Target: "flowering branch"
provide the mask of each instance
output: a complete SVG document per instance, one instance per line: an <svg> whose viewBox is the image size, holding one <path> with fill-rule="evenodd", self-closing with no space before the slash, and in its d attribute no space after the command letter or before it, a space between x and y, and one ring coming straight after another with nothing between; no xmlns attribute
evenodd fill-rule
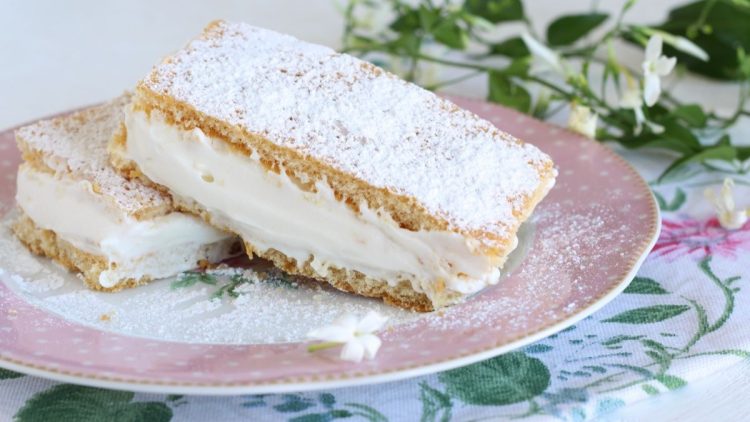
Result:
<svg viewBox="0 0 750 422"><path fill-rule="evenodd" d="M659 27L626 24L624 18L637 0L625 0L612 25L604 27L610 16L597 10L558 17L547 27L546 39L536 34L520 0L469 0L446 2L394 0L387 2L368 0L348 0L345 12L344 51L360 55L428 88L437 89L485 74L489 100L540 118L548 118L565 109L570 109L569 126L587 136L603 141L617 142L628 148L650 147L671 150L678 157L662 176L687 163L712 161L743 162L750 157L750 147L737 147L731 141L727 130L750 113L746 107L750 91L750 60L741 41L734 42L735 58L720 53L714 58L695 41L716 35L721 40L738 38L724 26L712 26L713 22L750 18L750 6L740 2L706 0L676 9L671 13L678 17ZM662 78L669 75L683 61L684 65L715 77L714 68L729 69L740 85L737 108L730 116L721 116L697 104L684 104L663 88ZM639 68L630 68L619 60L617 50L625 42L644 49L644 59ZM525 28L520 35L497 41L497 30L509 22L520 22ZM449 69L460 74L436 81L436 68ZM597 88L592 85L595 79L599 79ZM608 99L608 92L618 94Z"/></svg>

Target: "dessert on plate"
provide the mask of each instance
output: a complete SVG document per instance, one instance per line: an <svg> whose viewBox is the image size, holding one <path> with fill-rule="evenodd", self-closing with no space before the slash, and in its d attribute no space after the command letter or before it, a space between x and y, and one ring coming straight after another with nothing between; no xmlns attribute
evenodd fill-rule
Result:
<svg viewBox="0 0 750 422"><path fill-rule="evenodd" d="M130 100L130 95L126 94L110 102L66 116L37 122L17 130L16 139L24 160L18 171L16 198L20 214L13 227L14 234L33 252L51 258L71 270L79 273L88 287L98 290L113 291L142 284L150 280L169 276L212 262L217 262L240 251L235 237L211 226L194 216L175 211L169 196L139 182L126 180L108 164L107 145L123 117L123 108Z"/></svg>
<svg viewBox="0 0 750 422"><path fill-rule="evenodd" d="M126 109L123 128L113 139L110 149L112 164L129 177L138 177L171 194L177 206L243 238L247 253L269 259L285 271L318 279L345 291L378 298L403 307L425 312L455 303L499 280L501 267L517 243L516 232L553 185L557 173L550 158L535 147L497 129L490 122L362 60L282 34L244 24L219 21L209 24L201 35L179 51L163 60L137 85L131 105Z"/></svg>

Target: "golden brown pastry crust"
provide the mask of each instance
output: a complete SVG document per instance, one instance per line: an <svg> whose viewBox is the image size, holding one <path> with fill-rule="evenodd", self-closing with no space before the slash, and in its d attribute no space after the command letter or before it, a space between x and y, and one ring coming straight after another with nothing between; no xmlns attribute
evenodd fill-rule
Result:
<svg viewBox="0 0 750 422"><path fill-rule="evenodd" d="M17 238L33 253L47 257L59 263L69 270L80 275L88 288L99 291L114 292L127 288L139 286L152 280L148 277L143 277L139 279L130 278L122 280L116 285L110 288L104 287L99 283L99 277L102 272L110 269L110 265L106 258L88 253L77 248L68 242L61 239L52 231L39 228L30 218L19 209L19 216L13 225L12 229Z"/></svg>

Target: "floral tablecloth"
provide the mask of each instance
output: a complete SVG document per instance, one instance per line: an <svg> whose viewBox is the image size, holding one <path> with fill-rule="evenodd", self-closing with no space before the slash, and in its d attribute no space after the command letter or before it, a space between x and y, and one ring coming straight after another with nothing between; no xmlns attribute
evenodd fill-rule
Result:
<svg viewBox="0 0 750 422"><path fill-rule="evenodd" d="M703 192L707 187L717 189L727 175L736 179L735 197L739 206L750 207L750 180L747 165L694 166L672 174L668 180L655 181L668 161L636 153L627 157L650 182L663 213L662 235L628 290L600 311L576 325L525 348L471 366L399 382L352 388L295 394L206 397L145 394L104 390L57 383L0 369L0 420L56 421L141 420L148 421L263 420L326 421L341 419L380 421L422 420L427 421L510 419L579 421L592 419L644 398L667 393L750 356L750 222L732 232L721 227Z"/></svg>

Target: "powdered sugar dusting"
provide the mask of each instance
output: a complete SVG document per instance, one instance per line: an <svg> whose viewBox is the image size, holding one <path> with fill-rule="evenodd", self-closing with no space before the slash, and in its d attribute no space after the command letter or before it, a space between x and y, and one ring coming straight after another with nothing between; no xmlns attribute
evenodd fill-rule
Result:
<svg viewBox="0 0 750 422"><path fill-rule="evenodd" d="M41 154L44 163L60 176L72 172L76 178L83 178L97 185L101 193L112 198L125 212L133 213L145 207L158 206L169 204L169 199L161 193L138 182L128 180L118 174L108 163L107 146L123 117L123 109L130 100L130 95L126 94L103 105L90 108L70 115L52 119L39 121L31 125L18 129L17 135L28 148Z"/></svg>
<svg viewBox="0 0 750 422"><path fill-rule="evenodd" d="M623 264L631 241L631 227L618 221L620 213L629 211L600 204L585 204L573 215L556 204L552 204L537 212L533 218L534 225L544 225L544 235L535 237L532 253L523 256L524 262L510 280L500 280L501 289L490 290L468 300L465 304L438 312L435 317L410 324L419 332L469 330L476 327L490 327L507 335L511 333L527 333L531 327L542 325L544 321L558 320L580 311L580 306L591 302L600 294L591 281L607 262L619 262ZM430 326L430 330L424 330L424 325ZM515 286L502 285L516 282Z"/></svg>
<svg viewBox="0 0 750 422"><path fill-rule="evenodd" d="M343 170L373 185L413 197L429 211L444 218L458 228L488 230L503 234L508 226L515 226L514 213L522 207L520 199L536 190L540 183L538 168L550 164L549 157L531 145L522 143L496 128L492 124L417 86L404 81L352 56L337 53L326 47L306 43L289 36L243 24L221 22L210 28L208 33L156 67L143 83L151 90L169 95L207 114L264 136L273 142Z"/></svg>

